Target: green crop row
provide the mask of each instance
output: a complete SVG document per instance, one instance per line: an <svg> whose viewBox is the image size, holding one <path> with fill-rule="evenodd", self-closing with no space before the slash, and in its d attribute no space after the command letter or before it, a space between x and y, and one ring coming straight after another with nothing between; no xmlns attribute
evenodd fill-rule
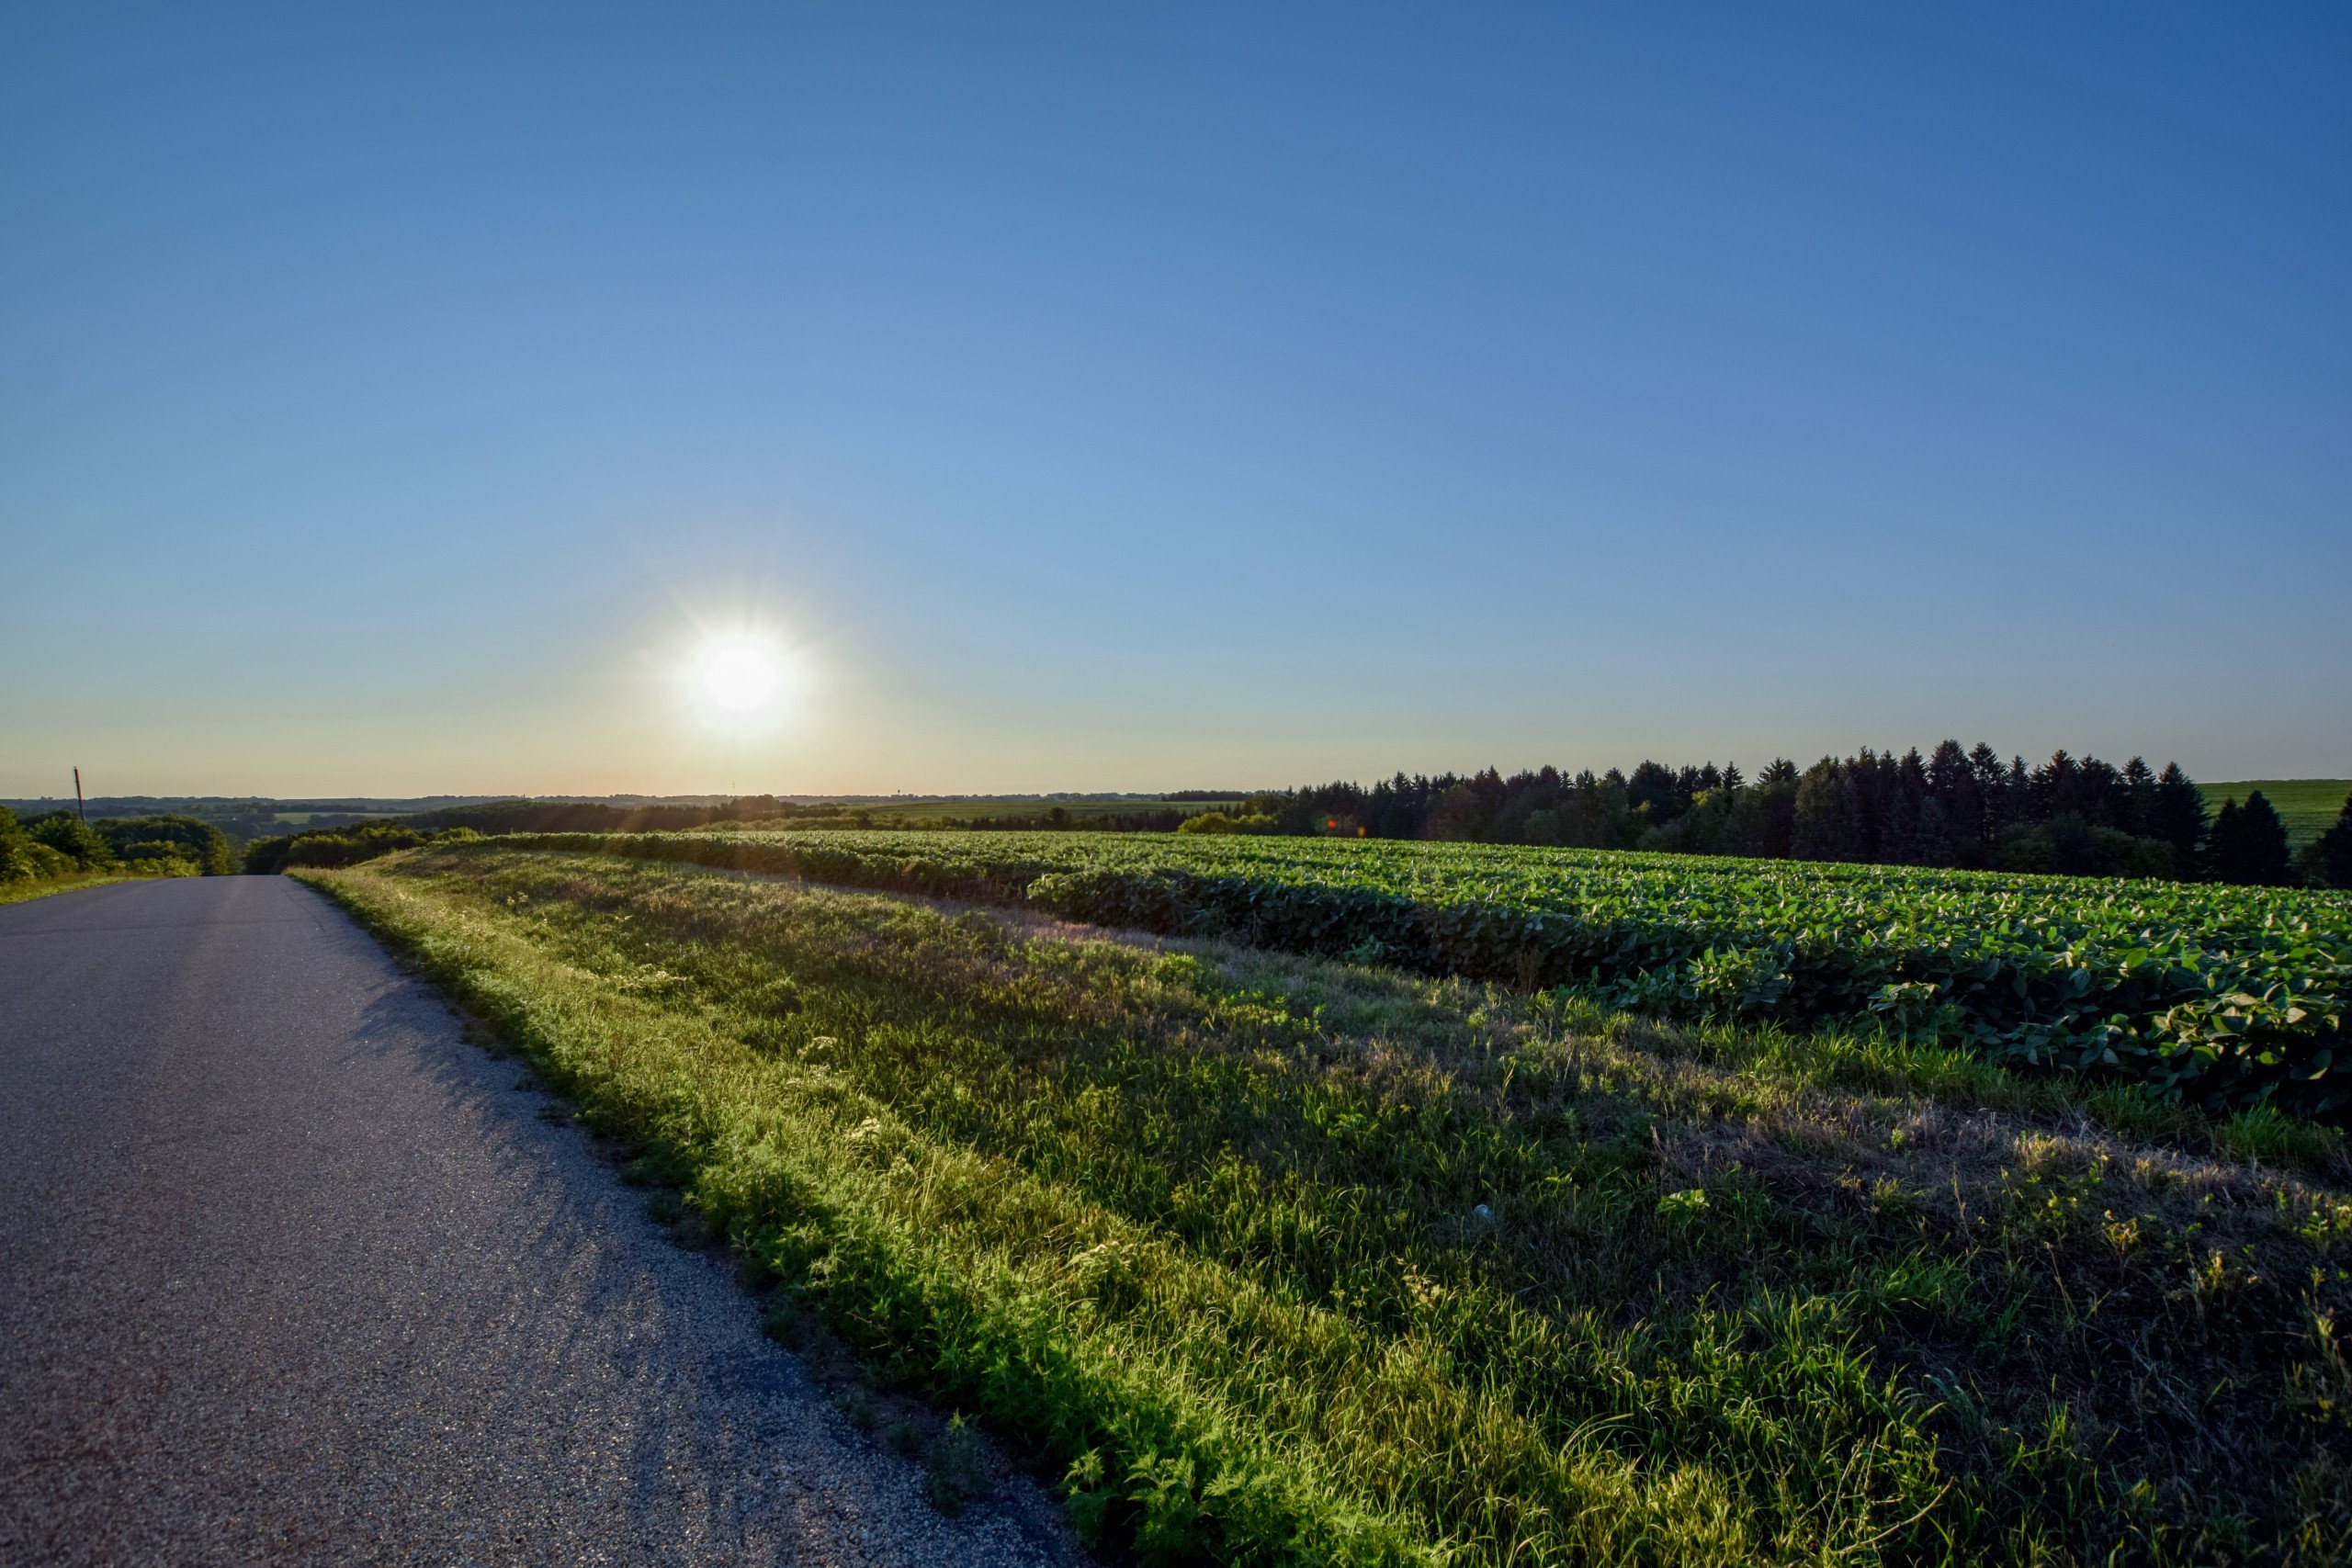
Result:
<svg viewBox="0 0 2352 1568"><path fill-rule="evenodd" d="M1909 1036L1964 1043L2005 1062L2140 1079L2160 1092L2227 1107L2271 1101L2307 1114L2340 1114L2352 1101L2352 1063L2335 1072L2352 982L2352 897L2304 891L1777 862L1378 841L1036 834L794 833L728 830L670 834L507 836L512 847L594 851L1035 908L1064 918L1164 933L1222 936L1275 949L1544 987L1579 987L1625 1005L1667 1014L1769 1017L1801 1023L1870 1016Z"/></svg>

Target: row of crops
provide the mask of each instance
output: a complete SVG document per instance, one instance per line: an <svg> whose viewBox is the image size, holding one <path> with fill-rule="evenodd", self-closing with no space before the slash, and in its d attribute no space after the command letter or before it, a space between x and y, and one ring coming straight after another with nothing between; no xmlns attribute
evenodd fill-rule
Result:
<svg viewBox="0 0 2352 1568"><path fill-rule="evenodd" d="M1067 919L1171 934L1214 935L1283 950L1544 987L1571 985L1666 1014L1766 1017L1800 1024L1871 1017L1914 1037L1934 1036L2015 1063L2136 1078L2165 1093L2230 1107L2267 1100L2307 1114L2340 1114L2352 1103L2352 1062L2334 1072L2352 985L2352 894L1493 846L1387 841L1025 833L784 832L734 829L633 835L511 834L507 846L616 853L1036 908Z"/></svg>

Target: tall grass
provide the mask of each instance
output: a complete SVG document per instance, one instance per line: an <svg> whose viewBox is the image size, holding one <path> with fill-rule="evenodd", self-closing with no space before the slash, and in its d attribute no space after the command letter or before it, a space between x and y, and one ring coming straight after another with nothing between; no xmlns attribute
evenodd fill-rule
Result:
<svg viewBox="0 0 2352 1568"><path fill-rule="evenodd" d="M2118 1141L2072 1105L1969 1059L1877 1040L1657 1031L1570 1000L1199 944L1148 950L1037 929L1009 917L624 863L478 847L308 874L531 1054L596 1128L634 1146L721 1233L896 1378L980 1417L1061 1481L1080 1523L1153 1559L1261 1562L1655 1563L2177 1561L2324 1556L2345 1527L2345 1375L2332 1337L2352 1200L2302 1176Z"/></svg>
<svg viewBox="0 0 2352 1568"><path fill-rule="evenodd" d="M77 870L49 877L0 881L0 907L53 894L131 879L133 874L123 871L81 871Z"/></svg>

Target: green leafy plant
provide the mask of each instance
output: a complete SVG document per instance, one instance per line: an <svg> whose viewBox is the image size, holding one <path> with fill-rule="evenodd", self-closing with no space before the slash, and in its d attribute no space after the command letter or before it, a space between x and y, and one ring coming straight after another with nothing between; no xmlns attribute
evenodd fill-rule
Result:
<svg viewBox="0 0 2352 1568"><path fill-rule="evenodd" d="M1875 1018L1894 1032L1961 1045L2040 1070L2140 1080L2158 1094L2225 1109L2275 1101L2301 1114L2336 1114L2352 1105L2352 1077L2335 1071L2352 975L2352 896L2314 891L1482 845L1223 836L712 831L641 835L511 835L509 846L619 854L1039 908L1062 918L1170 934L1219 936L1269 948L1544 987L1567 986L1669 1017L1733 1013L1800 1024Z"/></svg>

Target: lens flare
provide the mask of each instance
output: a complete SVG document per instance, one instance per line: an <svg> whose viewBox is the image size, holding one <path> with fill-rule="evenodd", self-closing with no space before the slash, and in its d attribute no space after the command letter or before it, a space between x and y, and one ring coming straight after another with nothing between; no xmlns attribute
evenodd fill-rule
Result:
<svg viewBox="0 0 2352 1568"><path fill-rule="evenodd" d="M720 707L739 713L750 713L763 707L773 697L781 679L777 662L768 651L750 642L722 644L706 655L700 677L707 697Z"/></svg>

